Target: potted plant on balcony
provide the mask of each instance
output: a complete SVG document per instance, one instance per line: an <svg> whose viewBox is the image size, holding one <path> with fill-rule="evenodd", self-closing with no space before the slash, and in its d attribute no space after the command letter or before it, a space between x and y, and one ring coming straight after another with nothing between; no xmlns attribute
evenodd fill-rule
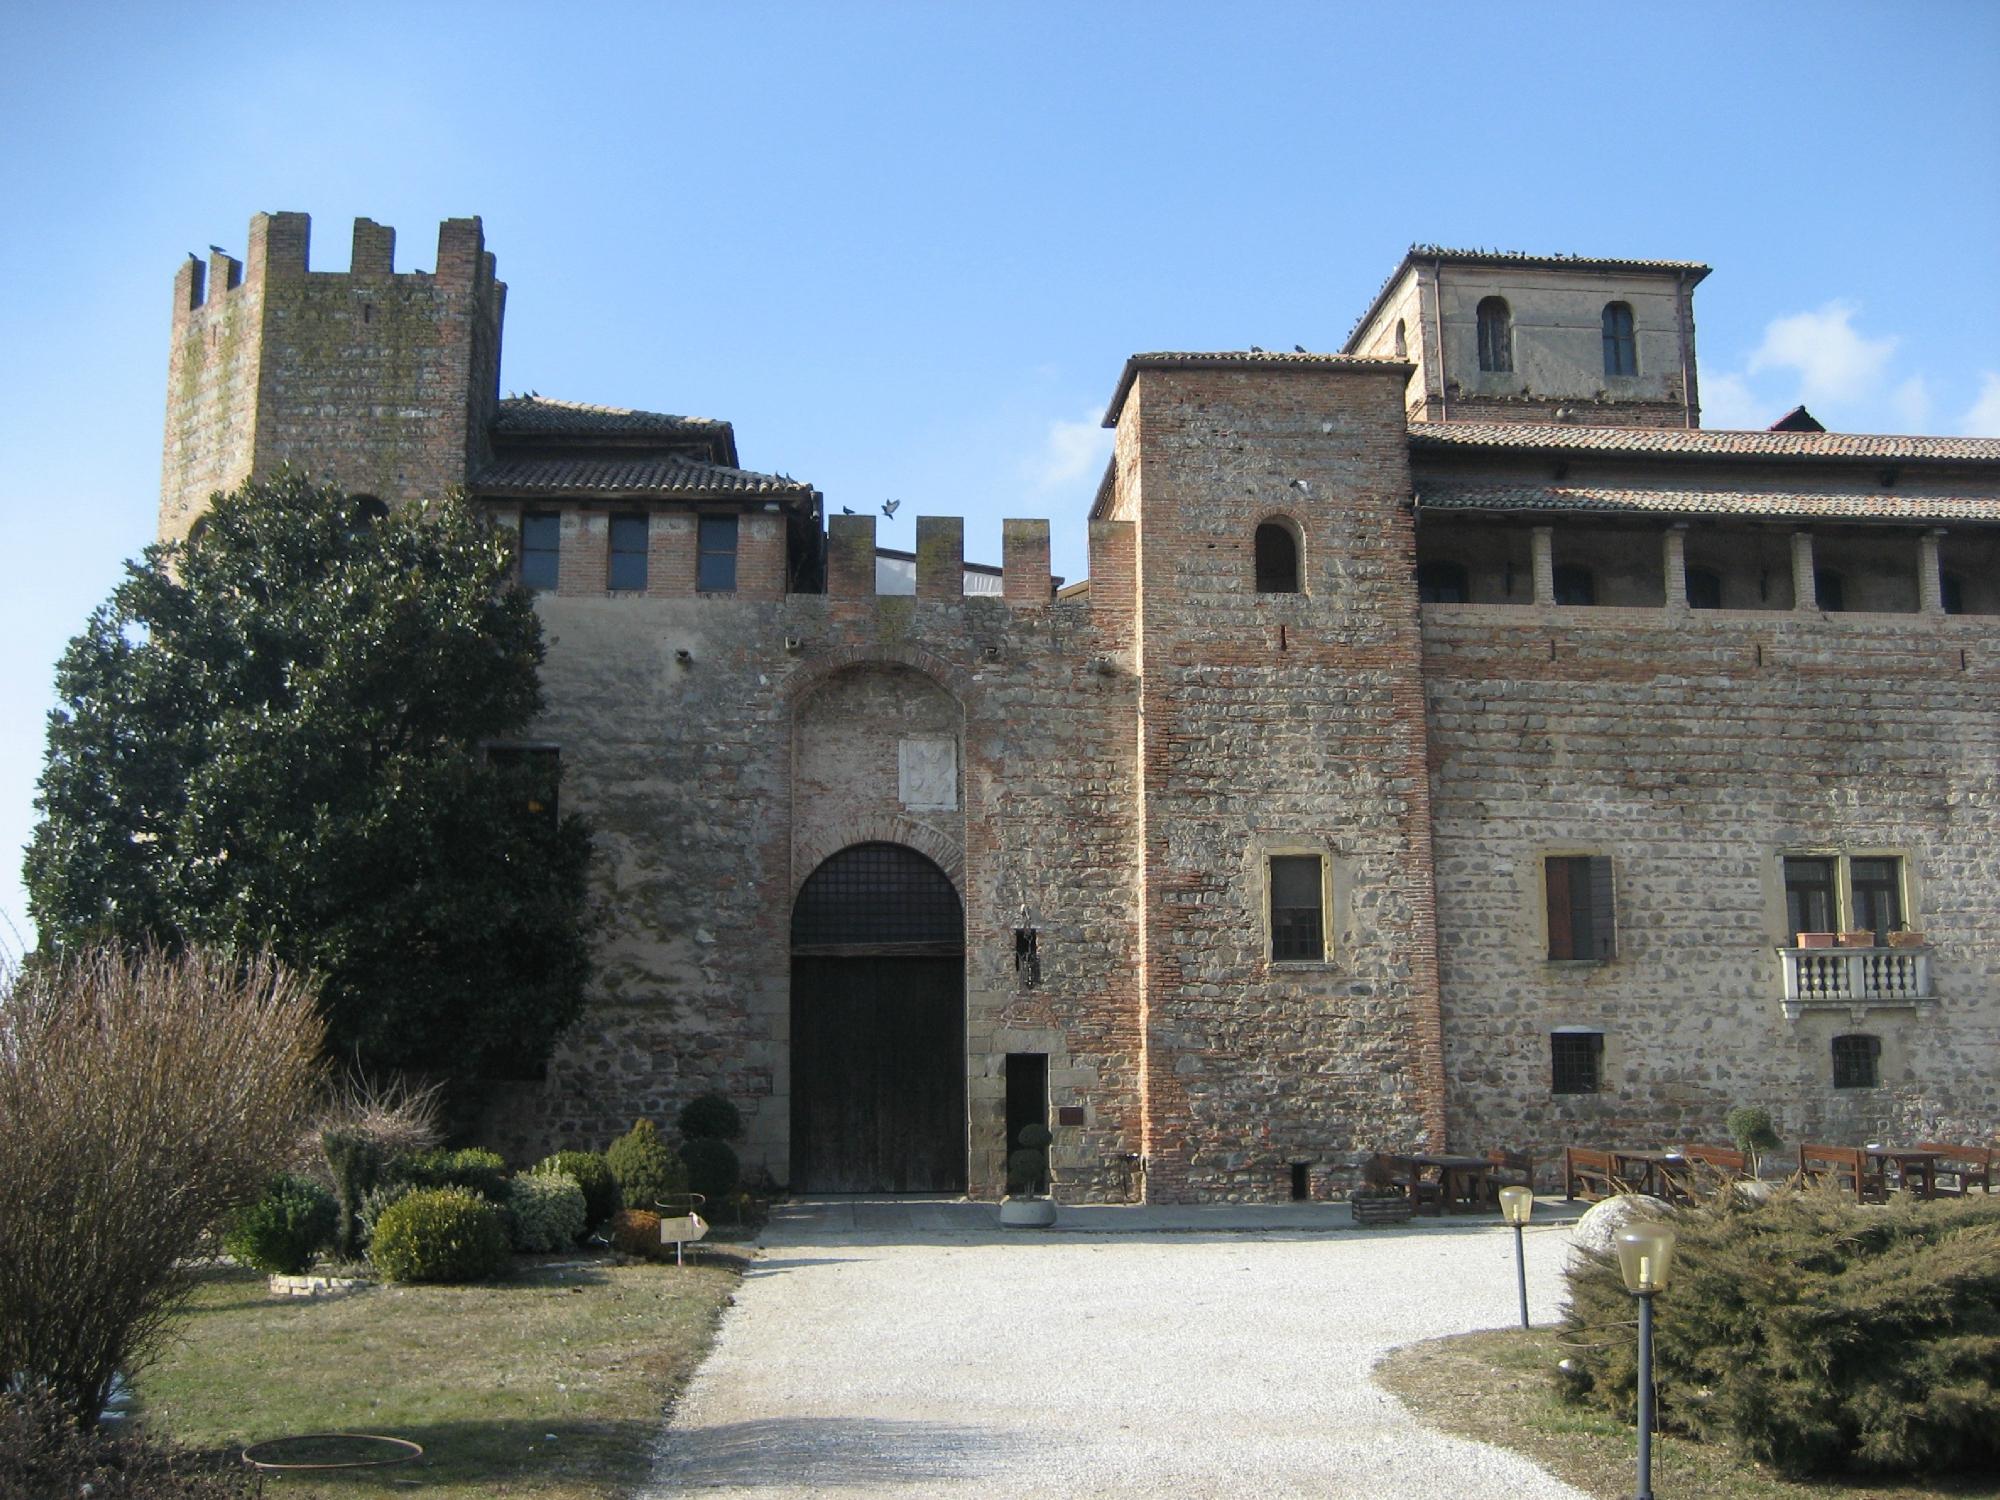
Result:
<svg viewBox="0 0 2000 1500"><path fill-rule="evenodd" d="M1898 949L1917 948L1928 946L1927 934L1923 931L1913 930L1906 925L1887 934L1887 943L1889 947Z"/></svg>
<svg viewBox="0 0 2000 1500"><path fill-rule="evenodd" d="M1839 934L1832 932L1806 932L1802 931L1795 934L1796 946L1801 949L1831 948L1837 945Z"/></svg>
<svg viewBox="0 0 2000 1500"><path fill-rule="evenodd" d="M1870 930L1857 930L1855 931L1843 931L1838 936L1838 946L1845 948L1870 948L1876 946L1876 934Z"/></svg>
<svg viewBox="0 0 2000 1500"><path fill-rule="evenodd" d="M1412 1217L1414 1205L1409 1193L1394 1181L1392 1169L1384 1156L1377 1152L1364 1163L1361 1170L1362 1184L1350 1191L1348 1200L1351 1214L1356 1224L1371 1225L1408 1222Z"/></svg>
<svg viewBox="0 0 2000 1500"><path fill-rule="evenodd" d="M1032 1123L1021 1128L1016 1137L1017 1145L1007 1158L1008 1195L1000 1204L1000 1221L1003 1227L1048 1227L1056 1221L1056 1203L1042 1190L1052 1181L1048 1150L1053 1136L1044 1124Z"/></svg>

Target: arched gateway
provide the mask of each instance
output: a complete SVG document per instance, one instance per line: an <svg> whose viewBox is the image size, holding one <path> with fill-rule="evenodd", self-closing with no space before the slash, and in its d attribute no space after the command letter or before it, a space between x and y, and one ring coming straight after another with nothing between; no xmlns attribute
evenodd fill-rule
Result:
<svg viewBox="0 0 2000 1500"><path fill-rule="evenodd" d="M963 908L949 877L934 862L901 844L863 843L839 851L816 868L796 897L792 927L791 1043L792 1101L792 1186L822 1192L962 1192L966 1185Z"/></svg>

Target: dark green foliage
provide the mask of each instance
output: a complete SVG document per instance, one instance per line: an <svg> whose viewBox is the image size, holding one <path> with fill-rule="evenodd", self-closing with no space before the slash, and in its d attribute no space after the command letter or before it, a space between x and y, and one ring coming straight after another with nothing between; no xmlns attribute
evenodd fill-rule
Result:
<svg viewBox="0 0 2000 1500"><path fill-rule="evenodd" d="M685 1167L688 1190L703 1196L707 1203L720 1206L736 1187L740 1178L740 1162L736 1152L727 1142L719 1139L697 1138L684 1142L681 1153Z"/></svg>
<svg viewBox="0 0 2000 1500"><path fill-rule="evenodd" d="M1046 1126L1037 1123L1025 1126L1016 1134L1017 1148L1010 1152L1007 1161L1008 1187L1010 1192L1033 1195L1042 1192L1049 1173L1048 1147L1054 1138Z"/></svg>
<svg viewBox="0 0 2000 1500"><path fill-rule="evenodd" d="M266 1272L290 1275L303 1274L318 1251L331 1245L337 1226L338 1208L334 1198L312 1180L282 1173L273 1179L260 1200L238 1211L224 1234L223 1246L235 1260Z"/></svg>
<svg viewBox="0 0 2000 1500"><path fill-rule="evenodd" d="M505 1160L496 1153L479 1147L456 1150L439 1149L395 1157L382 1171L384 1182L410 1185L422 1188L461 1187L494 1204L504 1204L507 1196Z"/></svg>
<svg viewBox="0 0 2000 1500"><path fill-rule="evenodd" d="M743 1133L741 1114L733 1102L719 1094L710 1093L695 1098L682 1107L678 1117L679 1130L684 1140L709 1139L727 1141L739 1140Z"/></svg>
<svg viewBox="0 0 2000 1500"><path fill-rule="evenodd" d="M364 1136L350 1132L328 1130L321 1136L321 1147L334 1179L337 1213L333 1249L341 1260L354 1260L360 1255L364 1234L360 1214L365 1197L378 1181L382 1166L380 1153L374 1142Z"/></svg>
<svg viewBox="0 0 2000 1500"><path fill-rule="evenodd" d="M463 1282L487 1279L499 1274L509 1263L509 1238L501 1209L461 1187L416 1190L385 1209L376 1223L368 1256L382 1276L397 1282Z"/></svg>
<svg viewBox="0 0 2000 1500"><path fill-rule="evenodd" d="M1753 1164L1767 1153L1777 1148L1780 1143L1768 1110L1753 1106L1743 1106L1731 1110L1725 1118L1725 1128L1735 1146Z"/></svg>
<svg viewBox="0 0 2000 1500"><path fill-rule="evenodd" d="M0 1496L10 1500L87 1496L97 1500L247 1500L256 1493L256 1479L230 1456L198 1456L108 1433L100 1428L81 1429L71 1414L52 1402L0 1392Z"/></svg>
<svg viewBox="0 0 2000 1500"><path fill-rule="evenodd" d="M1656 1370L1663 1423L1705 1439L1735 1441L1752 1457L1794 1475L1846 1472L1886 1474L2000 1470L2000 1198L1865 1208L1829 1191L1783 1195L1758 1208L1727 1194L1674 1220L1680 1236L1672 1282L1656 1299ZM1634 1310L1614 1264L1607 1256L1571 1273L1564 1334L1583 1370L1571 1393L1631 1418L1635 1403Z"/></svg>
<svg viewBox="0 0 2000 1500"><path fill-rule="evenodd" d="M604 1223L620 1207L618 1186L602 1153L582 1151L560 1151L546 1158L531 1169L534 1173L564 1174L574 1179L585 1193L587 1222L586 1233Z"/></svg>
<svg viewBox="0 0 2000 1500"><path fill-rule="evenodd" d="M688 1191L687 1173L680 1157L663 1140L650 1120L639 1120L632 1130L612 1143L605 1152L606 1163L618 1187L622 1202L629 1208L650 1209L662 1199Z"/></svg>
<svg viewBox="0 0 2000 1500"><path fill-rule="evenodd" d="M580 1186L568 1174L527 1172L509 1181L506 1207L512 1248L529 1253L549 1253L574 1245L584 1236L587 1226L586 1200Z"/></svg>
<svg viewBox="0 0 2000 1500"><path fill-rule="evenodd" d="M25 879L42 942L60 949L93 934L165 944L266 945L293 968L321 976L332 1051L371 1070L514 1074L546 1057L556 1035L579 1013L587 972L585 825L531 812L548 767L495 765L481 746L518 737L540 708L541 633L528 595L512 585L509 549L467 505L453 502L361 523L342 494L286 476L217 498L198 537L184 546L150 548L62 657Z"/></svg>

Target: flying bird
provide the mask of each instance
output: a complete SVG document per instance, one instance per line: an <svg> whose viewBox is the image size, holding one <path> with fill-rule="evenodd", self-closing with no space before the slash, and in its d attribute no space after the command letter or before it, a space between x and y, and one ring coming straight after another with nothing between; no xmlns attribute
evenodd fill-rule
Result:
<svg viewBox="0 0 2000 1500"><path fill-rule="evenodd" d="M885 517L893 518L901 503L899 499L888 499L883 502L881 508Z"/></svg>

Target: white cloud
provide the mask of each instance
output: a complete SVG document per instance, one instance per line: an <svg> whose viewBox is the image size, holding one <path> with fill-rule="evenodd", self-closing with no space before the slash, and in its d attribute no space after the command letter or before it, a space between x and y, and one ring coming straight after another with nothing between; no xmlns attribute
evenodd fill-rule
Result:
<svg viewBox="0 0 2000 1500"><path fill-rule="evenodd" d="M1897 418L1896 432L1917 433L1927 431L1933 402L1928 383L1923 375L1917 373L1902 381L1890 395L1889 403Z"/></svg>
<svg viewBox="0 0 2000 1500"><path fill-rule="evenodd" d="M1884 370L1899 341L1892 337L1866 339L1851 326L1857 306L1836 298L1815 311L1792 314L1773 320L1766 328L1764 340L1748 361L1747 371L1750 375L1774 368L1796 371L1804 401L1842 402L1863 400L1879 387Z"/></svg>
<svg viewBox="0 0 2000 1500"><path fill-rule="evenodd" d="M1076 420L1057 419L1048 424L1041 452L1029 469L1034 489L1044 492L1064 487L1086 478L1094 478L1107 460L1113 444L1114 434L1102 427L1102 409L1097 409Z"/></svg>
<svg viewBox="0 0 2000 1500"><path fill-rule="evenodd" d="M2000 437L2000 373L1989 371L1984 373L1980 393L1961 421L1962 435L1974 436Z"/></svg>
<svg viewBox="0 0 2000 1500"><path fill-rule="evenodd" d="M1753 430L1765 427L1781 413L1772 410L1771 403L1756 396L1746 379L1740 374L1726 372L1701 378L1699 392L1702 424L1709 428L1735 430Z"/></svg>

